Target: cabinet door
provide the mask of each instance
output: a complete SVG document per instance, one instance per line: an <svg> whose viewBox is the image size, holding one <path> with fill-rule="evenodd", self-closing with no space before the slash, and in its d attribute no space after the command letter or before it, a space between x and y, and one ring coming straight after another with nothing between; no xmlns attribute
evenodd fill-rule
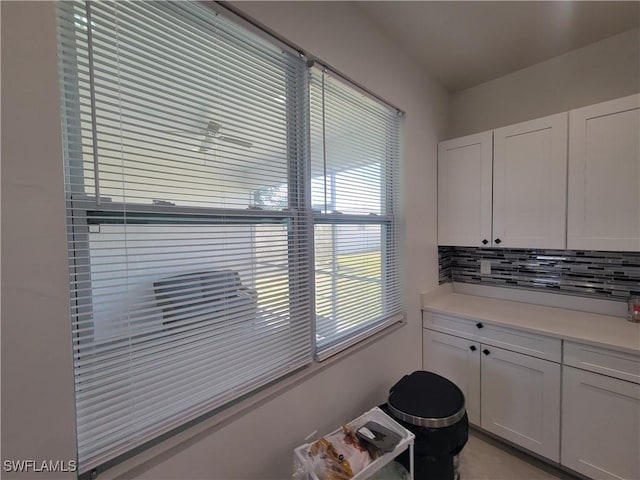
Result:
<svg viewBox="0 0 640 480"><path fill-rule="evenodd" d="M438 149L438 245L473 246L483 246L484 239L490 247L491 235L492 169L492 132L485 132L439 143Z"/></svg>
<svg viewBox="0 0 640 480"><path fill-rule="evenodd" d="M423 369L440 375L455 383L463 391L469 422L480 426L480 345L475 342L450 335L436 332L423 328Z"/></svg>
<svg viewBox="0 0 640 480"><path fill-rule="evenodd" d="M570 111L569 177L568 182L568 249L636 251L640 249L640 94L627 97Z"/></svg>
<svg viewBox="0 0 640 480"><path fill-rule="evenodd" d="M589 477L601 479L640 479L640 385L602 375L564 366L563 371L562 458L562 464Z"/></svg>
<svg viewBox="0 0 640 480"><path fill-rule="evenodd" d="M560 364L493 347L482 345L481 366L481 426L490 432L554 461L559 462L560 422Z"/></svg>
<svg viewBox="0 0 640 480"><path fill-rule="evenodd" d="M521 248L548 248L565 249L566 223L567 136L567 113L563 113L494 130L493 235L493 246Z"/></svg>

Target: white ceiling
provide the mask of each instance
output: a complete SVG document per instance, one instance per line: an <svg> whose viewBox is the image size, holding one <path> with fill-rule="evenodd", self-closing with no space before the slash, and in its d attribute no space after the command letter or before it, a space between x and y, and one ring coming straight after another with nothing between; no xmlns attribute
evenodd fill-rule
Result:
<svg viewBox="0 0 640 480"><path fill-rule="evenodd" d="M640 1L537 1L529 2L507 1L449 1L363 1L353 3L401 46L450 92L468 88L633 28L640 24Z"/></svg>

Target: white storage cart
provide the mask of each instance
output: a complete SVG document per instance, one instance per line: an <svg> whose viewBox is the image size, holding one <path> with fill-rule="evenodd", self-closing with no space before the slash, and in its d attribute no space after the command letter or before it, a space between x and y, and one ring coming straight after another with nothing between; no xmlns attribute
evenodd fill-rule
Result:
<svg viewBox="0 0 640 480"><path fill-rule="evenodd" d="M409 448L410 464L410 478L413 479L414 471L414 441L415 437L413 433L403 427L393 419L386 414L378 407L375 407L364 414L348 423L349 427L355 431L371 420L399 434L402 438L393 451L387 453L375 460L365 468L354 476L352 480L363 480L368 478L395 459L395 458ZM312 470L311 464L310 449L311 445L307 443L298 447L294 451L294 471L302 475L297 478L305 478L308 480L319 480L317 475ZM334 433L341 431L341 428L333 432Z"/></svg>

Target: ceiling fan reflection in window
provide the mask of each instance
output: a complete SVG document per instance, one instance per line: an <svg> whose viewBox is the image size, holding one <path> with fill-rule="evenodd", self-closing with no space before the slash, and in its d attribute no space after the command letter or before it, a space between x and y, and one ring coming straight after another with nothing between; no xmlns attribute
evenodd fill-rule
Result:
<svg viewBox="0 0 640 480"><path fill-rule="evenodd" d="M221 133L222 127L219 123L211 120L207 124L205 128L199 131L195 131L181 130L169 132L180 135L187 135L189 136L196 135L201 138L199 146L192 149L201 153L204 153L211 149L217 141L234 144L244 148L251 148L254 144L241 138Z"/></svg>

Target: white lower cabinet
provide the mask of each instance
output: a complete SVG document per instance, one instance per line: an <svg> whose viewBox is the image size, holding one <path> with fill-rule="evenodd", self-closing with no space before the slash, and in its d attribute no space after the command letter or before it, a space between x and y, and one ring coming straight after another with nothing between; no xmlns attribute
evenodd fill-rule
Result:
<svg viewBox="0 0 640 480"><path fill-rule="evenodd" d="M438 374L454 382L461 390L465 396L466 408L469 420L473 424L480 426L480 343L451 335L423 329L423 368Z"/></svg>
<svg viewBox="0 0 640 480"><path fill-rule="evenodd" d="M423 328L423 368L443 376L454 382L464 393L470 422L508 440L554 461L559 462L560 424L560 364L456 336Z"/></svg>
<svg viewBox="0 0 640 480"><path fill-rule="evenodd" d="M446 314L423 312L423 368L441 375L456 383L464 393L470 422L493 434L592 479L640 480L640 353L582 343L500 325Z"/></svg>
<svg viewBox="0 0 640 480"><path fill-rule="evenodd" d="M423 368L441 375L456 383L464 393L470 422L493 434L593 479L640 480L640 354L550 337L531 332L454 316L425 313L423 323Z"/></svg>
<svg viewBox="0 0 640 480"><path fill-rule="evenodd" d="M554 461L559 462L560 424L560 402L561 368L560 364L494 347L482 345L481 372L481 426L486 430Z"/></svg>
<svg viewBox="0 0 640 480"><path fill-rule="evenodd" d="M640 385L627 381L570 367L565 365L563 371L562 454L561 463L567 467L595 479L631 479L636 480L640 478Z"/></svg>

